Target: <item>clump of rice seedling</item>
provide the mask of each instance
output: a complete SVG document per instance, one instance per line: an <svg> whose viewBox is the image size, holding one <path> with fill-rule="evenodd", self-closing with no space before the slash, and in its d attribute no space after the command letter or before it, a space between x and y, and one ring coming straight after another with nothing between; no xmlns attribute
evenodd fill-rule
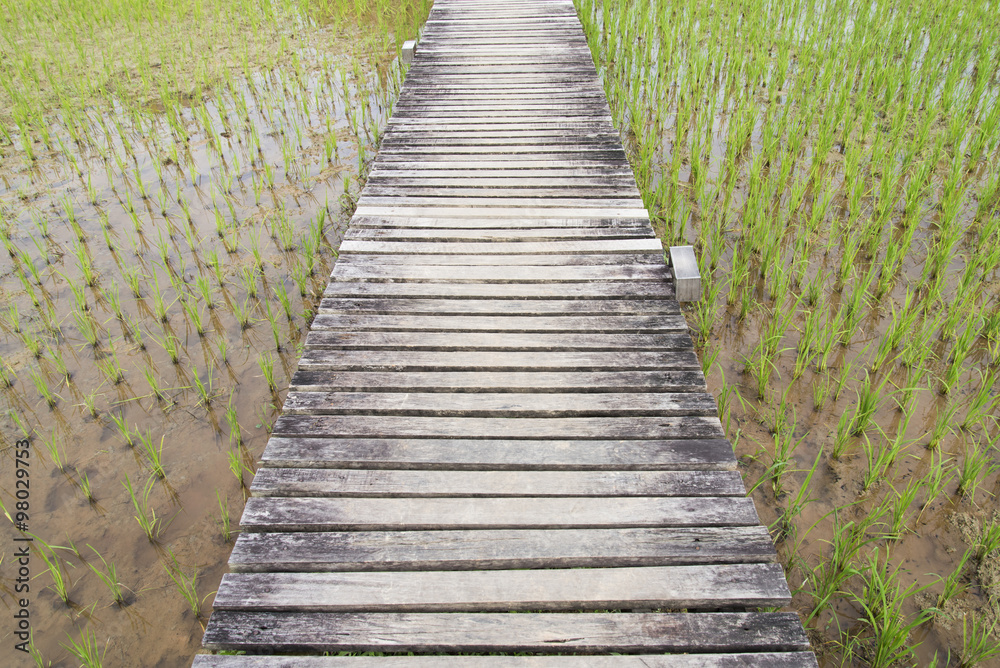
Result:
<svg viewBox="0 0 1000 668"><path fill-rule="evenodd" d="M117 572L117 568L113 563L109 563L94 547L88 544L87 545L102 562L104 566L104 571L100 570L92 564L88 562L88 566L112 594L114 603L119 606L123 606L127 603L124 592L126 588L121 582Z"/></svg>
<svg viewBox="0 0 1000 668"><path fill-rule="evenodd" d="M993 657L1000 656L1000 645L994 637L997 624L988 625L986 621L977 615L973 614L969 623L969 615L963 615L963 646L961 654L961 668L972 668L982 662Z"/></svg>
<svg viewBox="0 0 1000 668"><path fill-rule="evenodd" d="M1000 525L994 519L989 525L984 527L978 539L975 547L977 561L982 562L1000 548Z"/></svg>
<svg viewBox="0 0 1000 668"><path fill-rule="evenodd" d="M57 433L54 428L47 439L42 439L42 443L49 455L50 460L55 467L61 472L65 472L65 467L66 463L59 448Z"/></svg>
<svg viewBox="0 0 1000 668"><path fill-rule="evenodd" d="M178 590L186 601L196 618L201 617L203 599L199 599L196 588L197 569L193 570L190 575L185 572L177 561L173 554L170 554L171 559L171 563L164 564L164 568L171 579L176 585Z"/></svg>
<svg viewBox="0 0 1000 668"><path fill-rule="evenodd" d="M50 587L63 602L68 605L70 601L69 593L68 589L70 585L68 578L64 570L64 562L55 551L55 548L36 536L35 543L38 554L45 564L53 583Z"/></svg>
<svg viewBox="0 0 1000 668"><path fill-rule="evenodd" d="M135 518L150 542L155 543L164 528L163 523L149 503L149 498L155 482L155 476L151 476L140 493L136 494L128 475L126 473L125 480L122 484L128 493L135 510Z"/></svg>
<svg viewBox="0 0 1000 668"><path fill-rule="evenodd" d="M225 495L220 496L217 489L216 494L218 505L220 512L220 526L223 539L227 543L232 541L231 519L228 506L228 500Z"/></svg>
<svg viewBox="0 0 1000 668"><path fill-rule="evenodd" d="M61 645L70 652L80 663L81 668L101 668L107 649L107 642L103 650L100 649L97 641L96 634L91 630L87 628L80 636L78 640L67 634L67 638L69 638L69 644Z"/></svg>
<svg viewBox="0 0 1000 668"><path fill-rule="evenodd" d="M162 465L162 455L163 443L166 436L162 437L158 449L153 443L152 437L150 431L143 432L138 432L141 447L146 456L148 462L152 471L158 478L165 479L165 471Z"/></svg>
<svg viewBox="0 0 1000 668"><path fill-rule="evenodd" d="M36 368L32 368L29 374L39 394L45 401L47 405L50 409L55 407L56 403L56 399L59 395L51 391L45 378L44 379Z"/></svg>
<svg viewBox="0 0 1000 668"><path fill-rule="evenodd" d="M963 582L965 568L973 552L967 549L953 571L944 578L941 578L942 585L942 591L939 593L933 613L940 614L950 600L966 591L970 587L968 583Z"/></svg>
<svg viewBox="0 0 1000 668"><path fill-rule="evenodd" d="M262 374L268 385L268 388L273 392L277 392L277 387L274 375L274 358L269 353L259 355L257 362Z"/></svg>

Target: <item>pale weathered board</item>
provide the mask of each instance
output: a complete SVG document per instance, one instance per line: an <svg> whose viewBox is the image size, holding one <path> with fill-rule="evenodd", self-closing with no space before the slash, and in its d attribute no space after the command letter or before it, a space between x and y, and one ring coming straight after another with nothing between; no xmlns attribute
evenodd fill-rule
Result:
<svg viewBox="0 0 1000 668"><path fill-rule="evenodd" d="M818 668L818 663L813 652L757 652L745 654L644 654L622 655L486 656L400 656L308 657L200 655L195 657L193 668L429 668L435 666L450 668L750 668L754 667L781 668Z"/></svg>
<svg viewBox="0 0 1000 668"><path fill-rule="evenodd" d="M441 470L734 470L736 462L731 444L723 438L696 438L641 440L533 440L401 438L362 438L318 436L273 436L260 460L266 466L329 468L371 468Z"/></svg>
<svg viewBox="0 0 1000 668"><path fill-rule="evenodd" d="M277 573L231 573L224 575L213 605L217 609L335 612L384 612L401 611L446 612L627 609L632 607L705 609L725 606L758 607L787 605L791 598L780 564L713 564L707 565L631 567L591 569L536 569L457 571Z"/></svg>
<svg viewBox="0 0 1000 668"><path fill-rule="evenodd" d="M247 649L268 650L281 645L286 651L435 652L534 652L544 653L671 652L807 651L810 645L796 613L591 613L312 613L221 611L210 619L203 644L212 649Z"/></svg>
<svg viewBox="0 0 1000 668"><path fill-rule="evenodd" d="M342 666L513 668L652 666L667 668L817 668L803 628L796 614L756 611L790 604L790 592L770 537L745 489L680 305L699 296L693 255L673 250L671 264L652 227L571 0L436 0L418 41L405 41L400 52L407 74L321 300L309 307L314 317L277 418L243 511L240 533L203 639L206 647L286 656L198 656L200 668L331 668ZM377 654L373 656L296 656L315 652Z"/></svg>
<svg viewBox="0 0 1000 668"><path fill-rule="evenodd" d="M482 497L452 498L381 498L251 497L246 504L240 524L248 531L292 531L476 529L532 528L537 529L691 526L730 526L759 524L759 520L752 501L742 497Z"/></svg>
<svg viewBox="0 0 1000 668"><path fill-rule="evenodd" d="M652 566L710 563L754 563L775 561L776 553L766 528L761 526L604 529L435 531L301 532L244 532L238 538L229 564L232 572L299 572L405 570L446 570Z"/></svg>
<svg viewBox="0 0 1000 668"><path fill-rule="evenodd" d="M613 496L741 496L745 493L740 477L734 472L700 471L516 471L435 471L336 469L262 468L256 473L251 490L254 496L298 496L331 497L368 496L390 497Z"/></svg>

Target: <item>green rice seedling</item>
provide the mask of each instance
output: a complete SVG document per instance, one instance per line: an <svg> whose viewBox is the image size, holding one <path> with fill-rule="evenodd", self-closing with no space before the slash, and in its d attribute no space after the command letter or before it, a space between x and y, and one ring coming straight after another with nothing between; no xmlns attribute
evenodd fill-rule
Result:
<svg viewBox="0 0 1000 668"><path fill-rule="evenodd" d="M141 448L154 475L161 480L165 478L165 471L162 465L162 456L164 437L162 437L158 449L153 443L152 437L150 431L144 432L137 432L140 442Z"/></svg>
<svg viewBox="0 0 1000 668"><path fill-rule="evenodd" d="M49 461L61 472L66 472L66 461L63 457L63 453L59 451L59 440L55 428L49 436L50 437L41 440L46 452L49 453Z"/></svg>
<svg viewBox="0 0 1000 668"><path fill-rule="evenodd" d="M45 377L44 379L36 368L32 368L29 373L33 383L40 396L43 398L50 409L55 407L57 394L53 393L49 387Z"/></svg>
<svg viewBox="0 0 1000 668"><path fill-rule="evenodd" d="M180 356L179 341L177 337L172 334L167 333L162 339L156 339L160 346L167 354L173 364L177 366L180 362Z"/></svg>
<svg viewBox="0 0 1000 668"><path fill-rule="evenodd" d="M134 490L127 473L122 484L128 493L135 510L135 518L150 542L155 544L164 527L163 523L149 503L149 499L156 477L152 476L148 479L142 491L137 495Z"/></svg>
<svg viewBox="0 0 1000 668"><path fill-rule="evenodd" d="M77 283L63 276L67 283L75 300L78 310L85 312L89 311L90 307L86 295L85 285L81 283Z"/></svg>
<svg viewBox="0 0 1000 668"><path fill-rule="evenodd" d="M213 380L213 370L209 366L207 373L208 383L204 383L199 376L197 368L194 368L192 375L199 398L199 403L203 404L206 406L210 405L214 395L212 390Z"/></svg>
<svg viewBox="0 0 1000 668"><path fill-rule="evenodd" d="M962 582L965 578L964 572L967 564L970 558L973 554L971 550L966 550L954 570L945 577L940 579L942 585L942 589L937 598L935 606L932 612L935 614L941 614L949 601L968 590L969 586L968 582Z"/></svg>
<svg viewBox="0 0 1000 668"><path fill-rule="evenodd" d="M112 594L114 603L120 606L126 605L125 591L125 587L121 582L114 564L108 562L92 545L87 545L102 562L104 569L103 571L88 562L88 566Z"/></svg>
<svg viewBox="0 0 1000 668"><path fill-rule="evenodd" d="M38 554L45 564L53 583L50 587L63 602L68 605L70 603L69 590L70 583L64 569L64 562L55 551L55 548L36 536L35 543Z"/></svg>
<svg viewBox="0 0 1000 668"><path fill-rule="evenodd" d="M938 409L935 418L935 422L931 432L929 441L927 447L930 449L937 449L945 437L954 432L953 426L956 422L956 416L960 407L958 401L952 401L944 410Z"/></svg>
<svg viewBox="0 0 1000 668"><path fill-rule="evenodd" d="M922 486L926 491L927 497L924 502L922 510L926 508L936 500L955 475L954 466L950 458L945 458L943 454L934 455L936 451L931 452L931 462L928 471L921 480Z"/></svg>
<svg viewBox="0 0 1000 668"><path fill-rule="evenodd" d="M51 661L47 662L46 663L41 653L35 645L34 640L33 631L29 630L29 637L28 652L36 668L51 668Z"/></svg>
<svg viewBox="0 0 1000 668"><path fill-rule="evenodd" d="M79 486L85 497L89 503L94 504L96 501L89 478L86 472L82 470L79 470Z"/></svg>
<svg viewBox="0 0 1000 668"><path fill-rule="evenodd" d="M878 410L882 402L882 391L888 380L888 376L884 377L880 383L874 386L870 375L866 373L865 379L857 393L857 402L855 411L852 421L852 435L859 436L870 426L872 419Z"/></svg>
<svg viewBox="0 0 1000 668"><path fill-rule="evenodd" d="M200 308L197 302L193 299L181 300L182 308L188 317L188 319L195 328L200 337L205 337L205 324L202 318Z"/></svg>
<svg viewBox="0 0 1000 668"><path fill-rule="evenodd" d="M67 383L71 382L72 375L60 350L58 347L48 346L48 358L52 363L59 376Z"/></svg>
<svg viewBox="0 0 1000 668"><path fill-rule="evenodd" d="M168 308L163 294L160 287L157 273L154 267L152 279L150 282L153 290L154 306L153 311L158 321L165 323L169 321Z"/></svg>
<svg viewBox="0 0 1000 668"><path fill-rule="evenodd" d="M961 464L958 468L958 486L957 491L959 495L967 498L974 503L976 492L985 479L1000 469L1000 465L994 462L992 454L993 448L988 443L986 448L978 439L973 439L966 446L965 452Z"/></svg>
<svg viewBox="0 0 1000 668"><path fill-rule="evenodd" d="M201 617L203 599L199 599L196 588L196 582L198 573L196 568L189 576L180 566L171 553L171 559L172 563L163 565L169 576L174 582L182 596L188 604L196 619Z"/></svg>
<svg viewBox="0 0 1000 668"><path fill-rule="evenodd" d="M107 353L95 360L95 363L108 382L113 386L121 384L125 379L124 372L117 357L116 352L113 347Z"/></svg>
<svg viewBox="0 0 1000 668"><path fill-rule="evenodd" d="M960 657L960 668L971 668L989 659L1000 655L1000 646L995 637L997 622L988 626L987 621L972 612L972 622L967 621L970 615L963 615L963 645Z"/></svg>
<svg viewBox="0 0 1000 668"><path fill-rule="evenodd" d="M912 506L916 498L917 493L923 486L920 480L911 480L901 493L893 487L894 497L890 511L891 515L890 522L890 530L893 536L901 537L906 526L906 521L909 510Z"/></svg>
<svg viewBox="0 0 1000 668"><path fill-rule="evenodd" d="M101 668L107 649L107 643L103 649L99 648L96 635L92 630L88 629L81 633L79 639L75 639L67 633L69 644L62 643L62 646L74 656L80 663L81 668Z"/></svg>
<svg viewBox="0 0 1000 668"><path fill-rule="evenodd" d="M984 526L975 546L977 560L981 563L1000 548L1000 525L994 520Z"/></svg>
<svg viewBox="0 0 1000 668"><path fill-rule="evenodd" d="M96 323L91 316L75 308L72 313L79 332L84 339L91 347L96 349L100 347L100 332Z"/></svg>
<svg viewBox="0 0 1000 668"><path fill-rule="evenodd" d="M237 479L241 489L245 489L246 485L243 476L243 467L240 455L236 450L229 450L227 454L229 469Z"/></svg>
<svg viewBox="0 0 1000 668"><path fill-rule="evenodd" d="M33 332L24 331L21 335L21 339L25 347L32 355L36 359L40 359L43 355L43 341Z"/></svg>
<svg viewBox="0 0 1000 668"><path fill-rule="evenodd" d="M129 426L126 417L110 410L108 414L128 448L134 448L133 432L132 428Z"/></svg>
<svg viewBox="0 0 1000 668"><path fill-rule="evenodd" d="M231 519L228 504L228 500L225 495L220 496L217 489L216 494L220 515L220 523L221 533L225 543L230 543L232 540Z"/></svg>
<svg viewBox="0 0 1000 668"><path fill-rule="evenodd" d="M16 375L6 362L0 360L0 388L12 388Z"/></svg>
<svg viewBox="0 0 1000 668"><path fill-rule="evenodd" d="M74 247L74 253L76 257L79 270L86 286L93 287L97 285L97 274L89 250L81 243L77 243Z"/></svg>
<svg viewBox="0 0 1000 668"><path fill-rule="evenodd" d="M977 424L982 423L987 417L995 420L994 416L1000 403L1000 395L993 396L991 392L998 379L997 373L994 369L984 375L980 369L975 370L979 372L980 380L978 390L972 396L967 407L965 416L961 424L961 429L966 430Z"/></svg>
<svg viewBox="0 0 1000 668"><path fill-rule="evenodd" d="M777 524L779 528L778 534L775 538L776 542L788 538L794 539L799 531L796 521L806 507L816 499L809 496L809 490L812 479L816 472L822 457L823 451L822 446L818 452L813 464L796 492L781 513Z"/></svg>
<svg viewBox="0 0 1000 668"><path fill-rule="evenodd" d="M230 432L230 443L240 447L243 443L242 434L242 430L238 420L238 416L237 411L233 403L233 395L231 392L225 412L225 418L229 426Z"/></svg>
<svg viewBox="0 0 1000 668"><path fill-rule="evenodd" d="M294 318L291 301L283 285L272 288L274 293L282 307L288 322L292 322Z"/></svg>
<svg viewBox="0 0 1000 668"><path fill-rule="evenodd" d="M195 280L196 289L201 300L210 311L216 307L213 299L213 292L209 281L206 277L198 275Z"/></svg>
<svg viewBox="0 0 1000 668"><path fill-rule="evenodd" d="M253 306L249 298L245 298L242 302L235 300L232 303L233 312L236 319L242 330L246 330L253 327L254 321L252 317L252 312Z"/></svg>
<svg viewBox="0 0 1000 668"><path fill-rule="evenodd" d="M865 581L862 595L851 594L855 601L861 606L863 613L861 620L870 627L875 645L869 655L869 664L874 668L885 668L914 657L913 647L909 643L910 634L928 619L927 612L922 612L908 622L902 608L908 600L926 588L913 583L905 589L899 581L899 568L890 568L887 555L880 559L880 551L877 547L869 557L862 571Z"/></svg>
<svg viewBox="0 0 1000 668"><path fill-rule="evenodd" d="M274 375L274 359L269 352L258 356L257 362L262 374L268 385L268 388L273 392L277 392L277 387Z"/></svg>
<svg viewBox="0 0 1000 668"><path fill-rule="evenodd" d="M127 284L131 290L133 296L138 299L142 297L142 293L141 286L143 282L147 277L141 273L138 266L131 265L127 265L121 270Z"/></svg>
<svg viewBox="0 0 1000 668"><path fill-rule="evenodd" d="M257 281L258 273L255 269L245 266L241 268L240 273L241 283L249 298L254 299L258 298L258 292Z"/></svg>

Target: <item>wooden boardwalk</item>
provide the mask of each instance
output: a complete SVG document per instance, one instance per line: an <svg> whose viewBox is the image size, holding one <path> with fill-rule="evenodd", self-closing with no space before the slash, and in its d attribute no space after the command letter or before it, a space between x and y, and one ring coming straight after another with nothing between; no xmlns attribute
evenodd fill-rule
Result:
<svg viewBox="0 0 1000 668"><path fill-rule="evenodd" d="M203 640L206 648L277 656L198 656L197 668L380 665L395 667L816 666L797 614L758 610L787 605L790 593L770 539L744 489L679 309L661 243L653 234L570 0L437 0L333 274L244 511L240 534ZM303 658L292 654L378 651L403 656ZM408 654L512 653L520 656L404 656Z"/></svg>

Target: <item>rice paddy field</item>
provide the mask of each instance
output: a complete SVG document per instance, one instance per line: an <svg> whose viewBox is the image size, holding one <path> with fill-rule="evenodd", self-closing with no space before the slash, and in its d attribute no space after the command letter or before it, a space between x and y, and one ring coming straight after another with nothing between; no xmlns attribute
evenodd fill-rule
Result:
<svg viewBox="0 0 1000 668"><path fill-rule="evenodd" d="M997 2L807 0L634 0L619 2L575 0L646 203L667 244L694 244L703 274L703 299L687 312L706 374L758 510L771 529L800 614L824 666L1000 666L1000 515L997 511L1000 353L1000 7Z"/></svg>
<svg viewBox="0 0 1000 668"><path fill-rule="evenodd" d="M189 666L234 539L249 482L279 408L348 220L402 80L398 48L422 26L431 3L423 0L185 0L149 3L132 0L0 0L0 393L0 500L10 522L0 521L0 634L4 666ZM28 601L31 638L18 637L22 600Z"/></svg>
<svg viewBox="0 0 1000 668"><path fill-rule="evenodd" d="M247 490L358 193L402 79L398 47L416 34L431 4L428 0L185 0L151 3L128 0L0 0L0 407L0 500L9 518L0 529L1 654L24 666L190 665L226 562ZM800 613L825 666L1000 666L1000 514L997 510L1000 354L1000 12L998 2L810 0L575 0L645 200L667 244L695 244L704 278L704 298L687 312L708 379L760 514L770 526ZM21 654L15 619L25 595L30 601L31 638ZM27 594L17 568L20 537L31 537Z"/></svg>

